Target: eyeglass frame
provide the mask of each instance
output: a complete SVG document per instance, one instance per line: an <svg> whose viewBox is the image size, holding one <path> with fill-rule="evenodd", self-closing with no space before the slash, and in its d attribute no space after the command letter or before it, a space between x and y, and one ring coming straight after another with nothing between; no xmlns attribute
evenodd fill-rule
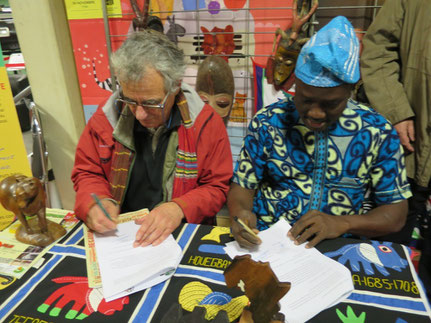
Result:
<svg viewBox="0 0 431 323"><path fill-rule="evenodd" d="M170 93L168 91L166 95L164 98L161 103L155 105L145 104L141 103L143 102L128 101L121 97L121 93L120 96L120 97L116 99L117 103L118 101L128 105L128 106L132 108L136 108L139 106L145 109L145 108L154 109L159 109L163 112L168 96L169 98Z"/></svg>

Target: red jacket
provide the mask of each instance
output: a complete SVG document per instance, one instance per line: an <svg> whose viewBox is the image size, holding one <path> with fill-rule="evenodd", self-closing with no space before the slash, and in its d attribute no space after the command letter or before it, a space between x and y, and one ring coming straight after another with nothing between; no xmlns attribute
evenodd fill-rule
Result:
<svg viewBox="0 0 431 323"><path fill-rule="evenodd" d="M196 95L190 99L189 95L186 95L189 106L197 115L193 124L198 166L197 187L189 188L187 192L173 199L183 210L187 223L201 223L206 219L213 217L225 203L230 181L232 174L232 158L229 141L224 123L218 114L208 105L203 105L202 101L196 101ZM112 135L116 124L113 100L112 97L99 107L86 126L77 146L74 166L72 172L72 179L76 193L75 212L77 217L85 221L86 215L94 203L89 193L95 193L101 197L112 197L109 181L115 140ZM177 134L181 137L181 131ZM173 192L176 188L174 183Z"/></svg>

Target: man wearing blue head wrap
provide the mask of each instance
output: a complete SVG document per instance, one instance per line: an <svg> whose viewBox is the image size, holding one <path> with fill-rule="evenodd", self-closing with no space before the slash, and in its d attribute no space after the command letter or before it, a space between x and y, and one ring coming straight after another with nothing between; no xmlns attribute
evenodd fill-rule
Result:
<svg viewBox="0 0 431 323"><path fill-rule="evenodd" d="M411 196L399 139L396 132L387 120L373 110L349 99L352 88L359 78L359 45L352 26L345 17L336 17L311 38L301 51L296 66L296 96L273 104L258 112L251 121L236 167L228 198L228 205L231 218L236 216L255 229L262 231L283 218L293 225L288 236L299 244L309 241L306 247L312 247L322 240L348 234L371 237L381 236L402 229L407 213L407 199ZM232 221L232 231L236 240L244 247L251 247L260 243L259 239L246 232L236 221ZM363 205L366 191L371 192L371 199L378 206L364 215Z"/></svg>

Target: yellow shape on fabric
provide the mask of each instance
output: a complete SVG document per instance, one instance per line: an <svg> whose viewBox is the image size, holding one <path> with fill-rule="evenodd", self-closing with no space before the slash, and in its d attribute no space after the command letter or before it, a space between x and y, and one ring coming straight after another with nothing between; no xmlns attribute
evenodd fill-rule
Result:
<svg viewBox="0 0 431 323"><path fill-rule="evenodd" d="M0 290L4 289L11 285L12 284L16 281L16 278L11 276L6 276L0 275Z"/></svg>
<svg viewBox="0 0 431 323"><path fill-rule="evenodd" d="M209 240L214 241L219 243L221 242L220 237L222 235L226 234L230 234L230 228L228 227L214 227L209 234L208 234L201 238L201 240Z"/></svg>
<svg viewBox="0 0 431 323"><path fill-rule="evenodd" d="M208 295L213 292L208 286L198 281L194 281L187 284L181 289L178 300L184 310L192 312L196 306L204 307L206 311L205 319L210 320L214 319L218 312L222 310L226 311L230 322L234 321L240 316L242 312L244 307L248 304L249 300L245 295L234 298L228 303L223 305L209 304L200 305L199 303Z"/></svg>

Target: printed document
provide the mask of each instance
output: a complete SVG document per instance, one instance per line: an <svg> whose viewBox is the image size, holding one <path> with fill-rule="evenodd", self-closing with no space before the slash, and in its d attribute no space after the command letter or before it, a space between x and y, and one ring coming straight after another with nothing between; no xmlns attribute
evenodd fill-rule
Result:
<svg viewBox="0 0 431 323"><path fill-rule="evenodd" d="M117 230L102 234L97 233L94 235L97 257L99 264L104 298L108 302L132 293L151 287L168 279L173 275L180 262L182 255L182 250L171 234L161 245L132 248L135 240L136 233L141 226L131 222L121 223L117 225Z"/></svg>
<svg viewBox="0 0 431 323"><path fill-rule="evenodd" d="M313 317L323 310L336 304L348 297L354 288L349 269L332 259L322 254L315 248L306 249L304 244L298 246L286 236L291 227L286 220L280 220L270 228L257 234L263 242L255 249L251 250L243 248L235 241L226 244L225 251L232 259L238 255L250 254L254 261L269 262L272 269L280 282L291 282L291 288L280 301L280 312L285 315L285 321L289 323L305 322Z"/></svg>

